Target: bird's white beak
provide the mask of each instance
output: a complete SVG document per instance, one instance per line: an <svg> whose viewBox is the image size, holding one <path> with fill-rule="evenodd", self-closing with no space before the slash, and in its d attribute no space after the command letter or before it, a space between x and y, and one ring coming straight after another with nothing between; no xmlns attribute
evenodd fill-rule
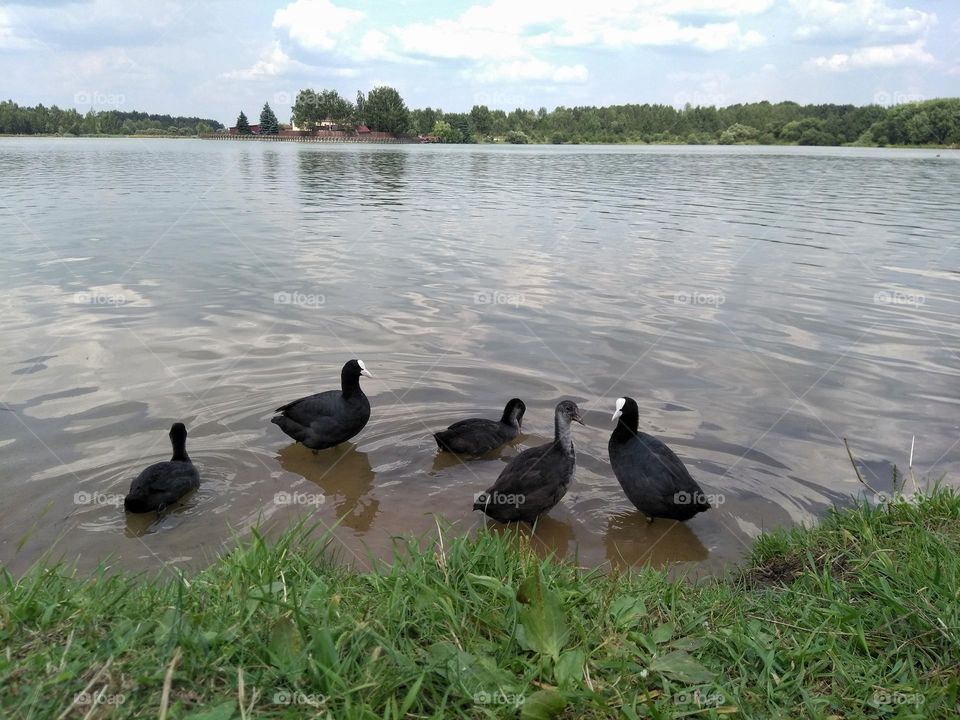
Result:
<svg viewBox="0 0 960 720"><path fill-rule="evenodd" d="M618 398L615 405L615 411L613 415L611 420L614 421L621 417L623 408L625 404L626 400L625 398Z"/></svg>
<svg viewBox="0 0 960 720"><path fill-rule="evenodd" d="M370 371L365 368L361 370L361 375L369 377L374 377Z"/></svg>

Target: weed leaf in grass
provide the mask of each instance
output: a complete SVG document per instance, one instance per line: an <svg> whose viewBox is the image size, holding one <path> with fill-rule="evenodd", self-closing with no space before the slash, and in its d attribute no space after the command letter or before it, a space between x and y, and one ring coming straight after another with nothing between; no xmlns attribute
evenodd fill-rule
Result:
<svg viewBox="0 0 960 720"><path fill-rule="evenodd" d="M231 700L211 708L198 711L190 714L184 717L183 720L230 720L234 717L234 713L236 705L235 701Z"/></svg>
<svg viewBox="0 0 960 720"><path fill-rule="evenodd" d="M674 631L674 627L673 623L666 622L655 628L652 634L652 639L655 644L662 644L670 640Z"/></svg>
<svg viewBox="0 0 960 720"><path fill-rule="evenodd" d="M621 629L625 629L636 625L641 617L644 617L647 613L645 606L642 599L629 596L625 596L616 600L611 606L609 611L617 627Z"/></svg>
<svg viewBox="0 0 960 720"><path fill-rule="evenodd" d="M522 583L517 594L517 600L523 605L518 614L519 626L517 630L517 638L522 647L549 656L556 663L569 635L569 630L557 594L544 586L541 574L537 572Z"/></svg>
<svg viewBox="0 0 960 720"><path fill-rule="evenodd" d="M558 685L564 687L579 682L583 676L583 669L586 659L583 650L568 650L561 655L554 669L554 678Z"/></svg>
<svg viewBox="0 0 960 720"><path fill-rule="evenodd" d="M539 690L526 698L521 708L520 720L549 720L559 715L566 708L567 702L563 694L553 690Z"/></svg>
<svg viewBox="0 0 960 720"><path fill-rule="evenodd" d="M459 649L451 643L438 643L430 653L437 665L436 670L451 684L458 683L467 697L474 697L479 693L488 692L493 688L505 693L512 692L515 682L514 676L498 666L495 659L485 654L472 654Z"/></svg>
<svg viewBox="0 0 960 720"><path fill-rule="evenodd" d="M276 620L271 627L269 643L269 649L273 665L287 678L293 680L297 679L303 670L303 639L294 622L288 617L281 617Z"/></svg>
<svg viewBox="0 0 960 720"><path fill-rule="evenodd" d="M689 654L681 650L674 650L663 655L656 656L650 661L649 670L660 673L676 680L692 684L712 682L714 675Z"/></svg>

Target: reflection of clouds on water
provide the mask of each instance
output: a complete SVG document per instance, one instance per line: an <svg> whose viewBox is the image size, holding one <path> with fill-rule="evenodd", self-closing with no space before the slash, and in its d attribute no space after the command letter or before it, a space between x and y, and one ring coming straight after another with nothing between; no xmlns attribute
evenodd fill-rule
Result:
<svg viewBox="0 0 960 720"><path fill-rule="evenodd" d="M689 525L716 563L736 559L759 530L811 520L859 489L839 437L845 437L879 489L893 462L904 468L914 434L917 476L960 469L956 432L956 275L933 239L954 236L958 225L953 164L924 165L922 151L781 148L391 147L281 143L49 140L5 140L0 153L11 178L0 227L12 250L0 256L0 344L15 349L0 360L4 473L0 514L0 562L28 532L24 553L39 553L57 536L90 559L112 553L132 568L153 556L199 558L262 516L281 529L294 516L271 503L276 491L306 488L330 495L317 517L349 519L356 531L343 533L353 550L368 542L389 557L385 536L432 531L436 512L475 528L470 498L493 483L508 457L551 437L553 405L562 397L578 399L590 427L576 429L578 479L542 528L544 542L592 564L605 564L609 532L627 561L644 557L648 546L631 540L632 522L609 523L631 509L609 468L606 453L613 399L630 394L642 405L641 427L671 443L707 493L724 493L726 502ZM285 457L286 438L268 421L273 408L296 397L337 386L339 368L348 357L362 357L378 377L365 385L374 413L343 466L321 481L325 459ZM165 432L174 419L186 421L204 479L196 501L136 539L124 537L125 519L102 507L73 507L75 491L124 492L135 471L168 453ZM465 416L497 416L512 395L527 401L526 438L493 457L464 465L437 455L430 434ZM927 298L920 308L876 303L875 294L901 290ZM896 170L897 192L873 172L879 152ZM276 303L277 293L323 296L323 304Z"/></svg>

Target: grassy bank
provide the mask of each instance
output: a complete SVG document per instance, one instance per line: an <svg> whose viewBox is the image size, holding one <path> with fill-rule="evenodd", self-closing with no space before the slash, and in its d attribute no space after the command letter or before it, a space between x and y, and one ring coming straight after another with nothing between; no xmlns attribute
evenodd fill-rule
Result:
<svg viewBox="0 0 960 720"><path fill-rule="evenodd" d="M445 540L424 553L411 541L391 567L370 575L333 568L319 547L293 532L272 545L255 538L205 571L188 578L152 580L101 573L91 578L72 577L63 567L39 569L20 581L0 575L0 716L7 718L153 717L211 719L279 717L386 718L566 717L719 717L769 718L956 717L960 682L960 494L941 488L916 503L834 512L815 528L765 536L756 543L750 562L724 579L689 583L652 570L613 576L542 560L495 535Z"/></svg>

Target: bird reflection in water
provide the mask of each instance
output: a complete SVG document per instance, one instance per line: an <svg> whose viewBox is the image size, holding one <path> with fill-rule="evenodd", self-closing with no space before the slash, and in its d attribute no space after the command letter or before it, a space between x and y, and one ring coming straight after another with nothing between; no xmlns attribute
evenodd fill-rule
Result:
<svg viewBox="0 0 960 720"><path fill-rule="evenodd" d="M629 568L648 564L655 568L662 568L674 563L703 561L707 559L709 552L689 526L682 522L664 519L656 519L650 523L638 510L610 516L604 538L606 557L614 567Z"/></svg>
<svg viewBox="0 0 960 720"><path fill-rule="evenodd" d="M327 506L332 503L337 520L359 533L368 531L378 513L379 502L372 493L374 473L367 453L359 451L353 443L344 443L334 448L322 451L315 455L306 447L298 443L293 443L282 449L278 456L281 467L288 472L301 476L321 489L326 499L323 505Z"/></svg>

